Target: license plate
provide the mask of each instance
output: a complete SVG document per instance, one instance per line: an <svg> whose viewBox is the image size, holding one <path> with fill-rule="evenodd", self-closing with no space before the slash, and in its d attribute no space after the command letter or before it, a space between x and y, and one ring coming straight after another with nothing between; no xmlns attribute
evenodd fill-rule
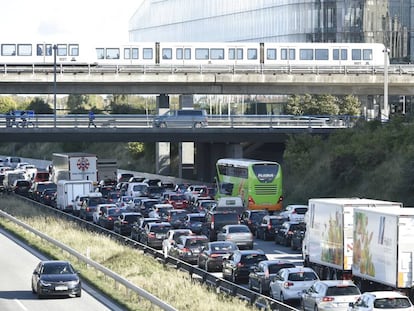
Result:
<svg viewBox="0 0 414 311"><path fill-rule="evenodd" d="M55 289L57 291L63 291L68 290L68 287L66 286L56 286Z"/></svg>
<svg viewBox="0 0 414 311"><path fill-rule="evenodd" d="M161 239L165 236L162 234L156 234L156 238L159 239Z"/></svg>

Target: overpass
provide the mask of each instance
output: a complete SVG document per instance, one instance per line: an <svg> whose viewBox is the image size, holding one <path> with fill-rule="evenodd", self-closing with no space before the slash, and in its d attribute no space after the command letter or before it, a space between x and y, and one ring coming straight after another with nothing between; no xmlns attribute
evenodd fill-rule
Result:
<svg viewBox="0 0 414 311"><path fill-rule="evenodd" d="M258 115L216 116L209 116L209 125L205 128L152 128L152 117L145 115L96 115L95 123L97 127L88 128L88 114L81 115L34 115L24 124L18 119L11 123L9 115L0 115L0 142L149 142L157 142L156 172L165 175L171 175L170 166L170 148L169 143L180 143L179 154L180 164L178 177L211 182L216 160L223 157L243 157L247 149L253 151L265 144L270 143L282 146L290 135L295 135L305 133L326 136L339 129L345 129L353 126L355 120L345 116L322 116L324 117Z"/></svg>
<svg viewBox="0 0 414 311"><path fill-rule="evenodd" d="M333 67L301 66L218 66L214 65L190 66L149 65L141 66L79 66L61 65L55 70L53 66L35 65L1 65L0 70L0 94L231 94L323 94L342 95L346 94L365 95L382 95L387 85L389 95L414 95L413 81L414 65L393 65L382 67L337 66Z"/></svg>

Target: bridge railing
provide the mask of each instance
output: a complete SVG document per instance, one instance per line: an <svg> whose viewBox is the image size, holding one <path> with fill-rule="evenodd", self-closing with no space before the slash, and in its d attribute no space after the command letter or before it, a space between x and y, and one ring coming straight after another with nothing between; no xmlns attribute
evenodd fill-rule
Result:
<svg viewBox="0 0 414 311"><path fill-rule="evenodd" d="M208 127L211 128L307 128L318 128L322 127L339 128L345 128L352 127L358 119L357 117L345 116L303 116L281 115L208 115ZM89 127L89 121L88 114L74 114L62 115L44 114L35 114L24 119L6 114L0 115L0 128L85 128ZM154 116L143 114L118 114L114 115L100 114L95 114L94 122L98 128L152 128Z"/></svg>

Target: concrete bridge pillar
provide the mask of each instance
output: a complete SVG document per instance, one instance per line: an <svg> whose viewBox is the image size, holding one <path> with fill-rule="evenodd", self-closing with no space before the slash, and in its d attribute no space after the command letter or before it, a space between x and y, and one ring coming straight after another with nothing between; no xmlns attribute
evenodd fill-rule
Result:
<svg viewBox="0 0 414 311"><path fill-rule="evenodd" d="M157 174L166 175L171 175L170 144L169 142L157 142L155 148L155 168ZM164 94L160 94L156 100L156 110L159 115L165 113L169 108L169 96Z"/></svg>

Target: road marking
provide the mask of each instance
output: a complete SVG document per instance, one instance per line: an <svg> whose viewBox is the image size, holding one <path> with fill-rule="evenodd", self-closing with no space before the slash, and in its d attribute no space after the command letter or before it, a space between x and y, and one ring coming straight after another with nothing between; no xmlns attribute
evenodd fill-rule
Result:
<svg viewBox="0 0 414 311"><path fill-rule="evenodd" d="M27 311L28 310L18 299L14 299L15 302L19 305L21 309Z"/></svg>

